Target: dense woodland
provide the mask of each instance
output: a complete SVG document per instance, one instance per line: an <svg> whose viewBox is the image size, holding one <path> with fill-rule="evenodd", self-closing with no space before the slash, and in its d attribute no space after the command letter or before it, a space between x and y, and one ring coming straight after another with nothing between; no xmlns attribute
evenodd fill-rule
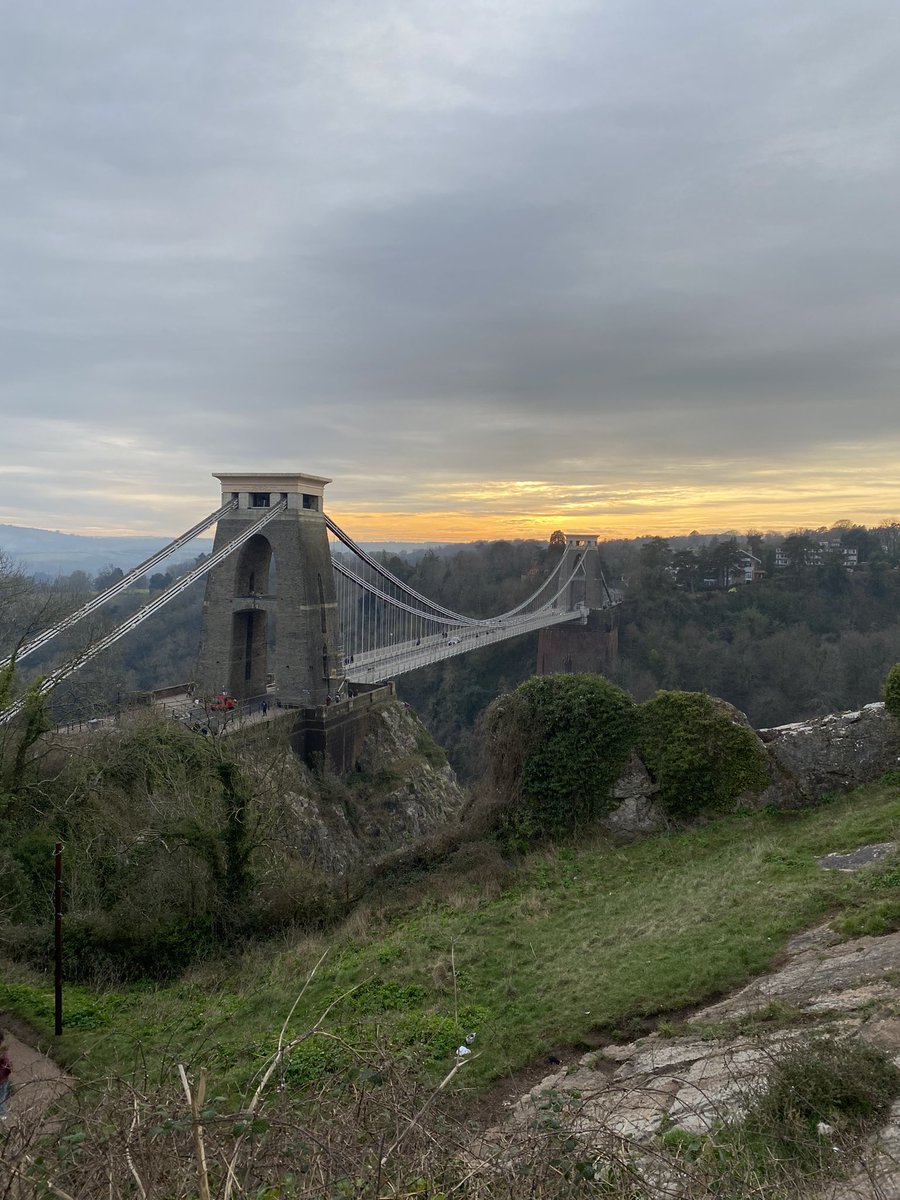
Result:
<svg viewBox="0 0 900 1200"><path fill-rule="evenodd" d="M844 523L834 527L798 532L788 537L755 533L714 538L696 535L670 540L655 538L608 542L603 549L608 582L623 589L626 599L619 613L619 659L611 677L641 702L662 688L704 691L722 697L744 710L758 728L861 705L879 698L886 670L900 658L900 525L891 522L873 530ZM533 673L538 639L532 635L400 678L400 693L414 705L459 769L470 778L478 770L471 729L488 702ZM475 545L450 558L420 565L393 558L390 567L425 592L431 583L448 590L440 596L469 612L491 612L490 604L478 610L469 597L489 595L491 569L503 562L511 584L527 593L534 586L533 567L546 570L554 550L531 542ZM806 566L809 551L822 540L856 547L860 564L850 571L834 550L820 566ZM743 548L757 555L766 576L750 584L727 582ZM784 545L792 564L780 571L775 565L776 546Z"/></svg>
<svg viewBox="0 0 900 1200"><path fill-rule="evenodd" d="M629 577L628 600L621 613L620 658L615 677L639 700L647 699L658 687L700 690L721 696L743 709L758 728L859 705L879 698L884 671L900 656L900 547L896 523L874 531L852 526L795 535L783 542L793 553L792 564L780 571L774 567L775 539L753 534L768 574L756 583L692 590L683 564L690 548L677 548L657 539L608 547L609 559ZM820 538L859 546L860 564L849 571L836 553L819 566L805 565L806 548ZM726 555L748 540L722 539L693 551L699 559Z"/></svg>
<svg viewBox="0 0 900 1200"><path fill-rule="evenodd" d="M900 658L900 524L893 522L872 529L843 522L828 528L800 531L788 536L757 533L609 541L603 550L608 582L623 589L626 599L619 612L619 660L611 676L640 702L649 699L660 687L705 691L735 703L758 728L877 700L886 670ZM477 748L471 732L490 701L531 675L536 661L537 635L527 635L400 678L400 695L414 706L465 778L477 772ZM417 589L454 609L485 616L512 606L535 589L560 554L558 546L529 541L501 541L382 556L389 569ZM201 580L59 691L54 712L61 720L77 711L102 710L122 695L190 680L200 631ZM0 635L6 645L23 626L38 628L56 612L67 611L113 580L108 571L91 580L80 571L51 585L35 585L7 568L7 627ZM168 585L172 577L160 574L119 598L61 649L58 643L23 666L23 678L34 677L114 624ZM733 583L740 549L752 550L765 576L751 584ZM807 565L811 549L821 541L857 549L858 565L848 570L838 549L828 551L821 565ZM775 549L781 544L791 563L781 570L775 566Z"/></svg>

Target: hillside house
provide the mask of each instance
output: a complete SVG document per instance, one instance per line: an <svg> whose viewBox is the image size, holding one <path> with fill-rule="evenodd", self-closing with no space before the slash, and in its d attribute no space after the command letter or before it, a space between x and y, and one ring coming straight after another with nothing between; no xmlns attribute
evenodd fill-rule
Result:
<svg viewBox="0 0 900 1200"><path fill-rule="evenodd" d="M850 569L858 565L859 560L857 547L846 545L838 539L825 539L813 543L805 552L805 566L823 566L829 561L841 561L846 568ZM783 545L779 545L775 552L775 568L783 569L791 565L789 557L785 552Z"/></svg>

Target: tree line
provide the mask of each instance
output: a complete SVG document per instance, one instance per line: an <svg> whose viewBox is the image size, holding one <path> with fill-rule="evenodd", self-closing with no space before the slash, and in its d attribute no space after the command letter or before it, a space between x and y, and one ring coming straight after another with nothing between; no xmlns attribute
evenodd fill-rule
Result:
<svg viewBox="0 0 900 1200"><path fill-rule="evenodd" d="M619 656L611 677L642 703L661 689L706 691L735 703L759 727L853 707L877 699L885 673L900 656L900 523L891 521L871 528L844 522L784 535L754 531L716 536L653 537L607 541L601 550L609 584L622 588L626 599L619 612ZM557 533L548 541L497 541L378 556L396 576L446 606L478 617L510 608L533 592L558 561L562 540ZM537 635L527 635L400 677L399 695L414 706L464 777L477 773L477 744L471 734L481 713L496 696L518 685L535 671ZM82 705L102 709L122 694L191 680L199 637L203 584L201 580L86 670L54 700L60 717ZM17 615L11 625L0 610L0 639L8 646L16 628L38 628L58 612L71 610L104 579L86 582L74 575L50 585L34 583L8 565L0 580ZM23 663L22 678L33 677L146 602L146 594L128 592L117 598L97 620ZM757 558L762 576L751 583L735 582L744 550ZM855 548L857 564L851 571L835 545ZM806 551L824 542L833 549L814 564ZM779 546L789 565L775 567Z"/></svg>

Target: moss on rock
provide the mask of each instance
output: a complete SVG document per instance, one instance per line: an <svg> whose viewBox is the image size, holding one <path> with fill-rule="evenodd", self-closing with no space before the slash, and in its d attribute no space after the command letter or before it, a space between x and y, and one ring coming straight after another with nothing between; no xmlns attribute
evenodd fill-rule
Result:
<svg viewBox="0 0 900 1200"><path fill-rule="evenodd" d="M886 710L895 720L900 720L900 662L892 667L885 678L883 690Z"/></svg>
<svg viewBox="0 0 900 1200"><path fill-rule="evenodd" d="M703 693L670 691L662 691L640 708L639 754L659 787L658 798L667 811L676 816L689 816L705 811L725 811L742 793L762 790L768 782L765 752L752 730L732 717L729 707Z"/></svg>
<svg viewBox="0 0 900 1200"><path fill-rule="evenodd" d="M490 707L486 720L491 783L501 804L500 825L523 840L566 833L597 819L616 806L610 791L624 769L636 735L636 705L625 692L601 676L556 674L531 678L510 694L502 697Z"/></svg>

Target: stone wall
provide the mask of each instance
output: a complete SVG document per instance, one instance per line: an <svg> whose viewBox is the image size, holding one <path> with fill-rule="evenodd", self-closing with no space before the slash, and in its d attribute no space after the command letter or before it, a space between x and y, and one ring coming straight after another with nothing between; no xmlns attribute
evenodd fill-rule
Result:
<svg viewBox="0 0 900 1200"><path fill-rule="evenodd" d="M396 685L392 682L382 685L354 685L355 696L339 703L299 709L291 735L291 745L295 752L309 766L323 759L336 774L344 774L354 769L363 750L365 740L372 730L381 710L387 705L396 704Z"/></svg>

